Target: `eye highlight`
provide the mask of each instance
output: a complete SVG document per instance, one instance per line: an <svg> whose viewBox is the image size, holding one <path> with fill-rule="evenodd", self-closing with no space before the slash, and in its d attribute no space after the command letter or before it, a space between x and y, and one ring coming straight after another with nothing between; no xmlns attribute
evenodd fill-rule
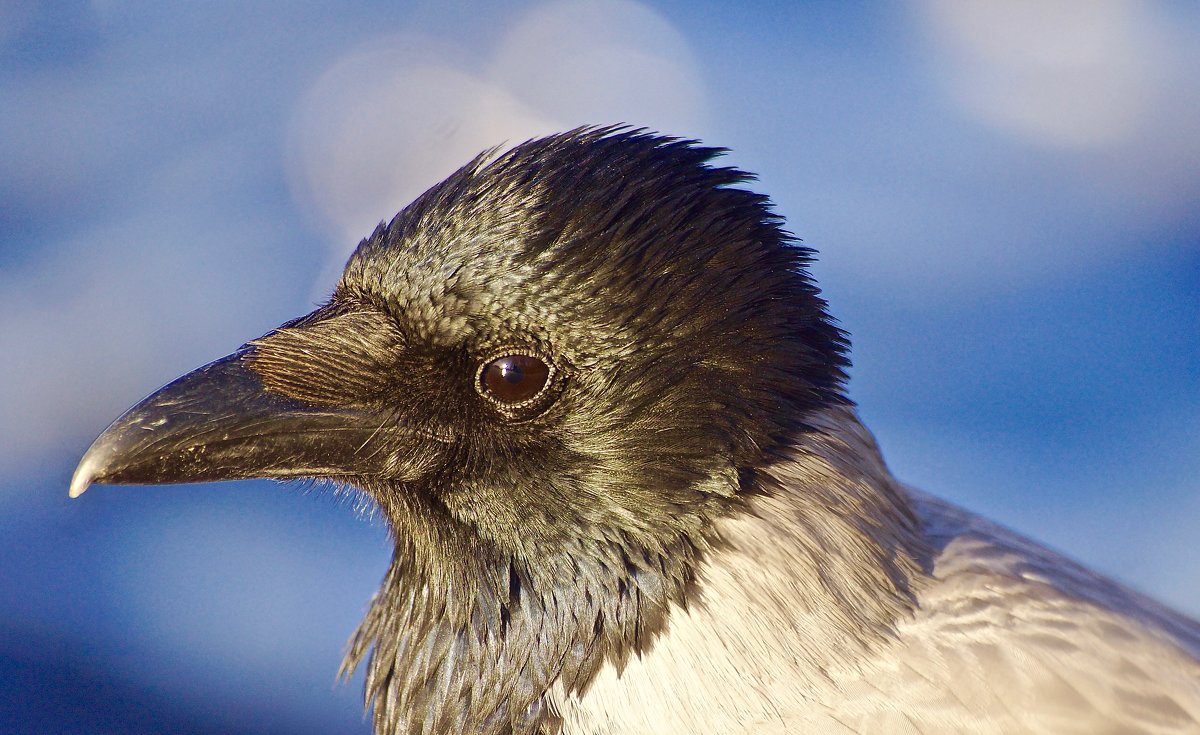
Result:
<svg viewBox="0 0 1200 735"><path fill-rule="evenodd" d="M512 353L495 358L483 365L479 373L478 388L483 395L506 408L514 408L528 403L541 395L549 383L553 370L545 361L533 355L518 353Z"/></svg>

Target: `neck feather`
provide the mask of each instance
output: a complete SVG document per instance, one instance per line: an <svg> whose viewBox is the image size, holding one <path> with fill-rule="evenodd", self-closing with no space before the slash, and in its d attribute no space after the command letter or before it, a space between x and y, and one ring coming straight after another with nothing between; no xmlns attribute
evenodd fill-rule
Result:
<svg viewBox="0 0 1200 735"><path fill-rule="evenodd" d="M550 697L568 732L593 732L593 723L608 723L606 732L653 732L665 735L699 732L758 732L754 723L797 721L833 697L834 676L858 669L867 655L892 641L897 623L914 612L916 594L925 583L931 554L905 492L889 474L871 437L849 409L836 409L810 419L812 429L757 477L758 487L744 495L742 510L716 521L713 546L698 566L695 593L686 606L672 610L670 623L649 652L623 667L605 666L582 693L557 687Z"/></svg>
<svg viewBox="0 0 1200 735"><path fill-rule="evenodd" d="M407 509L412 523L443 530L419 546L440 551L423 557L413 545L398 540L396 558L349 648L343 671L350 672L368 657L366 690L378 735L436 735L465 732L501 735L549 734L622 711L652 725L656 716L646 702L672 702L676 710L689 706L680 697L718 696L721 689L744 692L743 677L758 676L764 683L782 675L814 691L829 670L848 665L891 635L896 622L910 613L930 555L906 495L888 472L872 439L849 409L839 408L814 416L808 431L772 463L755 473L753 483L703 539L680 538L657 552L645 552L615 536L557 550L531 566L483 545L466 531L431 517L424 503ZM795 697L795 692L763 685L764 712L779 706L770 696Z"/></svg>

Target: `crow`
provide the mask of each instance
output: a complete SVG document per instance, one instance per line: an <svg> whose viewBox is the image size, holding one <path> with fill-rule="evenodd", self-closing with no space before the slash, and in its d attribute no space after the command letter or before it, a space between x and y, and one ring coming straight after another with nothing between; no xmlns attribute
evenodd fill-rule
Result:
<svg viewBox="0 0 1200 735"><path fill-rule="evenodd" d="M394 539L394 559L344 657L343 675L365 664L365 697L377 735L602 735L710 733L1200 733L1200 625L985 519L897 482L846 395L848 337L834 322L807 268L815 254L786 231L768 198L744 188L752 175L713 163L724 150L619 125L583 128L483 153L417 199L358 245L327 303L149 395L104 431L81 459L69 493L78 497L91 483L144 484L259 478L317 478L356 490L376 504Z"/></svg>

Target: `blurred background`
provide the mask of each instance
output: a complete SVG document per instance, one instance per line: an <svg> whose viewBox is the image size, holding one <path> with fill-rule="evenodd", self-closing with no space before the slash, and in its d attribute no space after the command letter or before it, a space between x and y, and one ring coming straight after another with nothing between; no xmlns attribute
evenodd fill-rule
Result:
<svg viewBox="0 0 1200 735"><path fill-rule="evenodd" d="M0 6L0 733L365 733L358 680L335 686L336 664L391 556L385 528L345 502L295 486L253 482L199 487L97 488L73 502L65 494L74 463L105 424L157 386L308 310L328 295L344 260L361 236L483 148L588 123L627 122L732 148L727 161L757 173L794 231L821 254L814 271L855 345L851 391L899 477L1006 523L1192 615L1200 613L1200 36L1200 4L1128 0L924 0L901 3L656 1L434 2L171 3L4 0Z"/></svg>

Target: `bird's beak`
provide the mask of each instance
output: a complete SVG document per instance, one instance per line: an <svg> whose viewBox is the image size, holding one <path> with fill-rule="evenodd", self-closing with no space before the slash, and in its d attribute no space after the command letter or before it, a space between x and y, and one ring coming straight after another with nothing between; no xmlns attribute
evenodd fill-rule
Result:
<svg viewBox="0 0 1200 735"><path fill-rule="evenodd" d="M311 405L268 391L246 363L249 347L180 377L136 405L110 425L91 445L74 473L68 494L78 498L92 483L143 484L201 482L233 479L360 475L388 459L364 448L383 426L381 418L365 410Z"/></svg>

